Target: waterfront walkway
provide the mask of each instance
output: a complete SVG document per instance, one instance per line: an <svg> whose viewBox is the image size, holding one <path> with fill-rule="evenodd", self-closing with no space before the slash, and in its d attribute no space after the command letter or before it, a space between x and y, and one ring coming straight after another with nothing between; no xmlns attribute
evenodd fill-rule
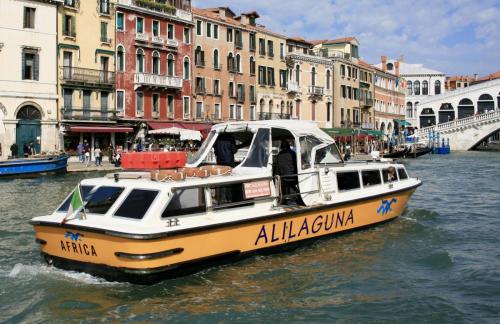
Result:
<svg viewBox="0 0 500 324"><path fill-rule="evenodd" d="M88 167L85 163L75 162L68 162L67 171L68 172L81 172L102 171L116 171L123 170L119 167L116 167L112 164L107 161L103 161L101 165L102 166L96 166L94 162L90 163Z"/></svg>

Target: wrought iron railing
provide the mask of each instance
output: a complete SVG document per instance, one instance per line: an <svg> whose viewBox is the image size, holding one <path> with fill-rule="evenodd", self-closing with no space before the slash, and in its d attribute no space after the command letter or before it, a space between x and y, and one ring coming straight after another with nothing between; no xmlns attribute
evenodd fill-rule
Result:
<svg viewBox="0 0 500 324"><path fill-rule="evenodd" d="M91 69L71 67L66 66L62 67L60 71L62 75L62 79L66 82L74 82L87 83L109 85L115 85L115 72Z"/></svg>
<svg viewBox="0 0 500 324"><path fill-rule="evenodd" d="M61 115L64 120L71 120L94 121L106 121L113 120L117 119L117 112L108 108L99 108L91 107L87 108L70 106L71 107L65 107L61 108Z"/></svg>

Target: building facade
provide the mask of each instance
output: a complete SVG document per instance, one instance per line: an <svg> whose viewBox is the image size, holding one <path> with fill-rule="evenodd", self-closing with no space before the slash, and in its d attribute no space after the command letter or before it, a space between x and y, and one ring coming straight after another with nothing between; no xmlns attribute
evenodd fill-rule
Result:
<svg viewBox="0 0 500 324"><path fill-rule="evenodd" d="M256 33L257 49L254 56L257 68L257 92L258 114L257 119L263 120L276 119L290 119L292 101L288 100L287 93L288 70L286 60L286 37L273 32L265 28L265 27L253 24ZM253 13L242 15L242 20L246 17L251 21L258 17Z"/></svg>
<svg viewBox="0 0 500 324"><path fill-rule="evenodd" d="M390 136L394 133L394 131L402 126L400 122L405 119L405 90L404 81L399 74L399 62L395 61L394 63L394 68L389 71L386 69L386 65L382 65L382 69L375 68L375 101L374 106L375 124L375 128ZM383 63L387 59L382 56Z"/></svg>
<svg viewBox="0 0 500 324"><path fill-rule="evenodd" d="M330 59L334 64L333 73L333 127L338 127L357 128L373 126L373 77L373 72L368 66L360 64L359 55L359 43L355 37L347 37L339 39L314 41L314 52L319 56Z"/></svg>
<svg viewBox="0 0 500 324"><path fill-rule="evenodd" d="M1 155L0 159L6 159L11 155L10 150L11 145L16 143L18 147L17 155L22 157L24 144L34 143L35 153L59 151L58 130L57 123L58 119L57 94L56 54L57 36L57 7L62 1L2 0L0 4L0 136Z"/></svg>
<svg viewBox="0 0 500 324"><path fill-rule="evenodd" d="M332 61L323 57L317 55L311 50L312 44L300 39L295 38L287 39L287 48L288 82L287 86L288 96L290 103L290 112L293 118L318 122L319 127L328 128L332 127L333 119L333 100L332 96L333 84L333 65Z"/></svg>
<svg viewBox="0 0 500 324"><path fill-rule="evenodd" d="M255 55L255 40L256 34L250 27L249 17L245 15L239 17L229 8L223 7L208 9L193 9L195 26L195 36L193 90L194 105L193 118L200 121L217 122L236 120L246 120L255 119L256 114L255 109L256 100L255 77L256 70Z"/></svg>
<svg viewBox="0 0 500 324"><path fill-rule="evenodd" d="M406 100L405 119L414 126L418 126L417 109L419 102L431 96L442 94L445 90L445 74L441 72L424 67L422 64L410 64L399 60L399 70L400 76L406 80ZM384 65L387 72L394 73L397 60L391 59L387 59L374 66L381 70Z"/></svg>
<svg viewBox="0 0 500 324"><path fill-rule="evenodd" d="M61 147L68 152L74 151L79 143L85 140L93 147L98 146L105 148L110 144L114 144L114 132L120 132L117 128L107 130L106 127L116 126L115 95L115 66L114 7L110 0L87 1L83 0L64 0L63 4L58 9L58 37L57 52L59 107L59 119L61 123Z"/></svg>

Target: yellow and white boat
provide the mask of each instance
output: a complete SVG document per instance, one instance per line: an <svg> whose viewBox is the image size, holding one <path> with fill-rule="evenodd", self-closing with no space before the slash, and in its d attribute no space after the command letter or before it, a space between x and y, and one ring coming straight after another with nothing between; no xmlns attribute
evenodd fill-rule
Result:
<svg viewBox="0 0 500 324"><path fill-rule="evenodd" d="M48 263L61 268L91 273L111 280L149 283L194 272L210 265L240 258L263 251L273 251L294 246L300 243L385 222L400 216L412 194L422 181L408 176L403 165L383 162L360 162L344 163L333 140L313 123L300 121L230 122L214 126L200 150L188 162L187 168L178 171L118 173L101 178L83 180L78 187L83 197L84 207L67 217L71 201L75 195L71 193L52 215L36 217L32 221L42 253ZM297 177L301 203L293 206L285 205L279 178L273 171L277 149L284 140L291 141L297 152ZM236 154L237 166L233 168L214 167L213 146L223 132L231 135L240 149Z"/></svg>

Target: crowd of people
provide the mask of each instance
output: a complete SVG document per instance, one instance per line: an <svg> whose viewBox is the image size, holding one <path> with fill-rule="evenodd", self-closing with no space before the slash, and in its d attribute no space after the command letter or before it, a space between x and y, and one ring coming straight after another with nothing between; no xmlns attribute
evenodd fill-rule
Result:
<svg viewBox="0 0 500 324"><path fill-rule="evenodd" d="M86 139L84 141L79 143L77 147L77 153L79 158L79 162L86 165L88 168L92 163L92 159L91 148ZM112 145L109 145L108 150L108 157L109 163L113 164L117 167L121 165L121 152L113 147ZM94 162L95 166L102 166L103 159L104 153L100 146L96 145L93 150L93 154Z"/></svg>

